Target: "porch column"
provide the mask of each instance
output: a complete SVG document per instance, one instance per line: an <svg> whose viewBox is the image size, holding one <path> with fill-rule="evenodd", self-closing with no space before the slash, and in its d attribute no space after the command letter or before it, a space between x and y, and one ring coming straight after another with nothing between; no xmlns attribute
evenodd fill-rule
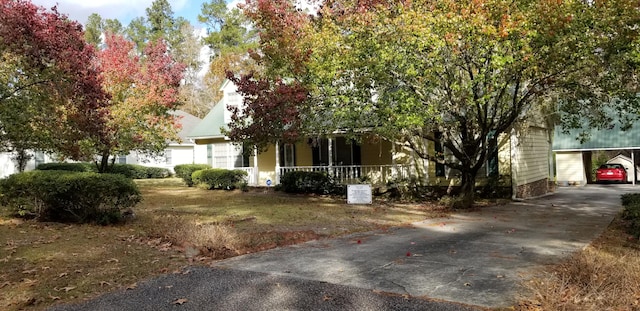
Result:
<svg viewBox="0 0 640 311"><path fill-rule="evenodd" d="M275 146L275 183L273 184L279 184L280 182L280 160L279 145L279 141L276 141Z"/></svg>
<svg viewBox="0 0 640 311"><path fill-rule="evenodd" d="M331 167L333 166L333 139L330 137L328 137L328 166Z"/></svg>
<svg viewBox="0 0 640 311"><path fill-rule="evenodd" d="M253 150L254 156L253 162L254 172L254 183L255 185L259 185L259 177L258 158L258 151L257 146L254 146Z"/></svg>
<svg viewBox="0 0 640 311"><path fill-rule="evenodd" d="M331 137L327 137L328 145L328 172L329 176L333 176L335 175L332 168L333 164L333 140Z"/></svg>
<svg viewBox="0 0 640 311"><path fill-rule="evenodd" d="M396 160L396 146L395 142L392 142L392 148L391 152L392 162L392 171L391 169L392 174L392 178L397 178L398 176L398 170Z"/></svg>

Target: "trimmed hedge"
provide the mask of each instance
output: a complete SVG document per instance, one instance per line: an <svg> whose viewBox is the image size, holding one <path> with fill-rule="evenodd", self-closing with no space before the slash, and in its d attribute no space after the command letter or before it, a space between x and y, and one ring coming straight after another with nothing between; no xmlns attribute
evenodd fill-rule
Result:
<svg viewBox="0 0 640 311"><path fill-rule="evenodd" d="M99 174L90 172L49 171L33 171L11 175L7 178L0 180L0 203L10 209L14 215L24 217L34 217L42 221L49 221L79 223L95 223L104 225L117 223L123 220L124 212L141 201L142 197L136 185L132 180L121 175L113 174Z"/></svg>
<svg viewBox="0 0 640 311"><path fill-rule="evenodd" d="M39 165L35 169L44 171L45 170L69 171L74 172L96 172L96 166L90 163L44 163Z"/></svg>
<svg viewBox="0 0 640 311"><path fill-rule="evenodd" d="M141 165L131 164L115 164L109 167L107 173L118 174L124 175L126 177L134 179L142 179L161 178L165 178L171 176L171 172L167 168L149 167Z"/></svg>
<svg viewBox="0 0 640 311"><path fill-rule="evenodd" d="M212 168L206 164L183 164L181 165L177 165L174 167L175 175L178 177L183 179L187 186L191 187L195 184L192 179L192 175L195 171L207 169Z"/></svg>
<svg viewBox="0 0 640 311"><path fill-rule="evenodd" d="M288 193L304 193L327 194L333 193L336 191L337 187L332 178L326 174L326 172L291 171L293 172L287 172L282 175L280 182L280 188Z"/></svg>
<svg viewBox="0 0 640 311"><path fill-rule="evenodd" d="M192 179L195 184L206 186L207 189L217 189L232 190L239 187L242 187L248 172L241 170L213 169L205 169L193 172Z"/></svg>
<svg viewBox="0 0 640 311"><path fill-rule="evenodd" d="M126 177L134 179L165 178L171 176L171 172L169 169L156 167L149 167L141 165L131 164L115 164L109 167L107 173L124 175ZM91 163L47 163L38 165L37 170L52 170L78 172L97 172L97 169L95 165Z"/></svg>

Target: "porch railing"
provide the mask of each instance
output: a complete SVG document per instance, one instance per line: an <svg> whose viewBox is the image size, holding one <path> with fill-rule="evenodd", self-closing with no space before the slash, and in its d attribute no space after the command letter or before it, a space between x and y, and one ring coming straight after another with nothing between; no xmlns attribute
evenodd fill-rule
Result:
<svg viewBox="0 0 640 311"><path fill-rule="evenodd" d="M412 176L412 171L411 166L407 165L355 165L351 166L308 166L280 167L280 176L287 172L300 171L310 171L325 172L336 179L340 183L344 184L355 183L364 181L377 185L384 184L392 180L407 179Z"/></svg>
<svg viewBox="0 0 640 311"><path fill-rule="evenodd" d="M245 178L246 182L250 185L256 185L257 183L257 181L255 179L255 171L254 167L237 167L232 169L237 170L242 170L246 172L247 172L247 176Z"/></svg>

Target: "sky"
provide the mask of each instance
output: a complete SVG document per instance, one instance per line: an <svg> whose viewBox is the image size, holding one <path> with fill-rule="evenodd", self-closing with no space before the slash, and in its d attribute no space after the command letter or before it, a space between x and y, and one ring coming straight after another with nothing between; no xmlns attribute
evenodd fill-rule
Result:
<svg viewBox="0 0 640 311"><path fill-rule="evenodd" d="M104 19L118 19L124 26L128 25L131 20L137 17L146 15L145 9L151 6L152 0L31 0L31 2L49 9L57 4L58 10L61 13L67 15L70 19L75 20L83 24L87 21L88 16L93 13L97 13ZM174 17L182 16L191 22L196 28L203 27L196 19L201 9L202 3L210 1L206 0L169 0L174 13ZM227 0L230 6L234 6L241 0Z"/></svg>

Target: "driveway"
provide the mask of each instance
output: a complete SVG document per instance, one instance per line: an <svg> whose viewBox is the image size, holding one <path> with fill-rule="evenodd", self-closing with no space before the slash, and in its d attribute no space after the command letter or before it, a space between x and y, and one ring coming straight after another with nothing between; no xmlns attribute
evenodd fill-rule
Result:
<svg viewBox="0 0 640 311"><path fill-rule="evenodd" d="M585 246L602 232L620 210L620 194L636 190L630 185L592 185L585 187L560 188L555 194L542 198L453 215L448 218L432 219L417 223L410 227L348 236L338 239L322 240L241 256L218 262L211 268L193 268L186 274L157 277L133 290L112 293L81 305L57 307L53 310L202 310L413 310L471 310L480 307L507 307L514 304L519 283L543 264L556 263ZM187 300L183 305L171 304L181 297Z"/></svg>

